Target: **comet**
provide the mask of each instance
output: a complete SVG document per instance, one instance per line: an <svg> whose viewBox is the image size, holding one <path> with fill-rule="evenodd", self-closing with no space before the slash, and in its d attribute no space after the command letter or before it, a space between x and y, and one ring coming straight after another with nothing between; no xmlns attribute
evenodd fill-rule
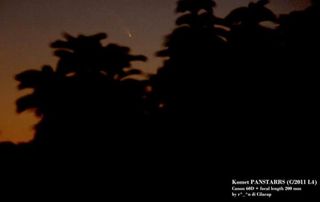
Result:
<svg viewBox="0 0 320 202"><path fill-rule="evenodd" d="M113 11L109 11L108 13L111 18L115 19L115 20L119 26L121 30L122 29L130 39L133 39L134 37L133 33L130 30L126 24L122 19L117 13Z"/></svg>

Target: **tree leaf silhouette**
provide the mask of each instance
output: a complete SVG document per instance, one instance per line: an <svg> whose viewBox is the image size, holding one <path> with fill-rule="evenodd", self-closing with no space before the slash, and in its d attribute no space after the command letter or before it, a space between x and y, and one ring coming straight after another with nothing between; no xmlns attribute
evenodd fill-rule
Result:
<svg viewBox="0 0 320 202"><path fill-rule="evenodd" d="M277 20L277 16L269 9L264 6L270 2L267 0L261 0L256 3L250 3L248 7L242 7L235 9L228 14L225 18L225 22L229 25L239 24L240 23L246 25L252 26L257 25L261 22L265 21L269 21L276 22Z"/></svg>
<svg viewBox="0 0 320 202"><path fill-rule="evenodd" d="M177 4L176 12L183 12L181 13L188 11L192 13L192 14L196 14L201 10L203 9L207 11L208 13L212 13L212 8L217 5L216 4L214 1L210 0L179 0Z"/></svg>

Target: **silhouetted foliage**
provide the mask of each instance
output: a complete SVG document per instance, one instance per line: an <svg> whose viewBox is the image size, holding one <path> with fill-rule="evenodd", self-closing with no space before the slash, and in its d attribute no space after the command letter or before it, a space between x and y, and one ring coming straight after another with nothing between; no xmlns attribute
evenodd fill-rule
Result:
<svg viewBox="0 0 320 202"><path fill-rule="evenodd" d="M120 80L132 74L133 70L128 71L130 66L130 62L135 61L146 61L146 57L141 55L135 56L129 54L130 49L126 47L122 47L115 44L110 44L104 48L100 41L100 40L105 39L107 35L103 34L98 34L88 37L81 35L76 38L69 35L65 34L66 41L58 40L51 44L51 47L57 49L54 54L60 58L57 68L57 73L66 76L73 73L80 77L86 77L102 75L111 80ZM139 75L141 72L136 70Z"/></svg>
<svg viewBox="0 0 320 202"><path fill-rule="evenodd" d="M293 127L298 131L308 131L315 130L314 117L319 111L318 104L320 100L318 98L318 65L319 63L318 54L316 50L320 45L319 31L320 25L319 19L320 15L319 1L312 1L312 5L304 10L291 12L290 14L285 15L281 15L279 19L280 23L278 29L281 39L282 55L281 53L280 64L286 70L285 75L282 79L286 87L282 92L287 99L286 106L290 103L288 111L290 111L291 116L289 120L296 125Z"/></svg>
<svg viewBox="0 0 320 202"><path fill-rule="evenodd" d="M215 1L184 1L182 0L178 2L177 11L184 14L178 18L176 24L179 26L174 30L172 34L168 35L164 44L166 48L156 54L162 57L168 57L163 67L159 69L158 73L154 78L154 87L155 93L159 98L160 111L173 110L179 110L179 113L188 113L201 105L196 101L204 100L204 97L207 96L209 86L207 82L211 82L210 78L215 70L219 68L220 59L216 59L221 55L226 48L226 42L223 35L227 32L223 28L215 27L219 18L214 16L212 11Z"/></svg>
<svg viewBox="0 0 320 202"><path fill-rule="evenodd" d="M49 66L45 66L40 70L28 70L21 73L16 76L16 80L20 82L19 87L18 85L19 90L24 90L22 89L30 88L34 90L33 93L20 98L17 102L17 112L20 113L27 110L31 109L35 109L36 116L40 116L49 112L46 111L50 110L50 103L52 99L55 82L55 74L53 69Z"/></svg>
<svg viewBox="0 0 320 202"><path fill-rule="evenodd" d="M198 11L204 10L209 13L212 14L213 10L213 8L216 4L214 1L210 0L179 0L177 4L177 8L176 11L179 12L183 13L188 11L196 15L200 12Z"/></svg>
<svg viewBox="0 0 320 202"><path fill-rule="evenodd" d="M286 158L285 162L275 151L260 151L258 147L265 147L276 142L285 145L276 152L285 152L289 145L297 143L292 134L301 133L315 127L312 110L318 109L314 92L318 91L317 85L310 85L317 80L309 74L307 69L313 66L307 61L320 62L307 58L313 55L311 47L318 46L318 37L312 34L317 32L318 18L315 4L304 11L279 18L266 6L269 1L261 0L244 7L235 9L222 20L214 16L212 10L213 2L203 4L196 1L179 1L177 12L186 12L175 21L178 26L166 39L164 44L165 49L156 54L167 59L153 79L154 97L158 120L164 127L162 133L168 128L174 133L169 138L176 142L175 147L179 145L181 150L189 151L204 164L205 159L214 159L221 164L227 159L231 159L235 156L226 154L222 158L217 154L226 151L240 151L244 153L252 151L259 151L259 159L267 158L271 155L274 163L278 165L277 171L270 169L268 173L279 173L288 169L288 165L294 161L305 162L303 158ZM240 160L234 159L234 165L244 165L235 171L234 176L238 174L242 176L259 174L258 167L263 165L249 158ZM225 145L224 149L216 151L214 147L215 143ZM301 61L297 69L295 61ZM301 15L292 20L293 15Z"/></svg>
<svg viewBox="0 0 320 202"><path fill-rule="evenodd" d="M266 0L262 0L255 3L251 3L246 7L237 8L227 15L225 19L225 23L231 28L230 36L228 39L231 44L237 48L242 48L239 51L246 49L247 50L251 50L251 53L254 53L257 49L261 50L273 48L272 45L276 43L274 30L268 28L261 25L261 23L266 22L270 22L277 23L277 18L275 14L269 9L264 6L270 1ZM248 51L247 54L251 54Z"/></svg>
<svg viewBox="0 0 320 202"><path fill-rule="evenodd" d="M125 181L131 188L140 189L134 182L150 183L150 175L159 191L155 191L151 186L141 186L156 194L162 192L179 194L176 185L188 196L198 190L206 190L207 183L201 183L210 177L208 173L215 172L219 176L210 180L219 186L225 186L218 181L223 177L257 177L266 173L270 176L279 176L308 172L314 174L318 167L299 170L290 168L291 165L310 163L314 155L317 142L311 134L318 134L317 119L313 118L319 114L318 66L319 62L317 49L320 45L319 21L320 17L319 1L313 0L310 7L302 11L297 11L277 17L267 6L269 0L261 0L251 3L247 6L234 9L223 19L214 15L215 0L178 0L176 12L180 14L175 22L177 26L172 33L166 36L163 49L157 52L157 56L164 58L164 65L148 80L139 81L132 79L131 75L143 75L140 70L131 68L131 61L146 61L146 57L139 55L131 55L129 48L115 44L103 45L101 41L108 36L102 33L90 36L79 35L75 37L65 33L64 39L53 42L50 46L55 49L54 53L59 59L57 67L43 66L41 70L28 70L16 75L19 90L32 89L32 93L17 99L17 113L32 110L41 118L36 127L35 137L32 143L16 145L9 143L0 143L0 153L5 153L21 162L19 166L34 162L45 161L43 173L49 168L59 169L59 165L65 165L73 170L81 169L82 163L93 165L94 169L88 169L96 179L110 168L109 175L103 176L101 181L109 181L112 174L113 187L122 187ZM308 145L300 154L289 153L301 144ZM71 174L62 170L63 176ZM198 193L195 201L201 201ZM196 172L197 177L189 175ZM101 164L107 160L107 166ZM93 179L85 179L91 183ZM31 171L33 166L27 166ZM78 177L72 174L74 180ZM76 162L69 162L71 158Z"/></svg>
<svg viewBox="0 0 320 202"><path fill-rule="evenodd" d="M41 70L28 70L17 75L15 79L20 82L19 89L29 88L33 89L33 93L20 98L17 102L17 111L22 112L29 109L35 109L37 115L41 116L41 121L36 127L36 134L34 142L41 144L69 144L79 141L79 143L83 142L104 140L110 138L124 125L129 128L132 129L143 114L144 81L131 80L128 76L135 74L141 74L141 71L130 68L131 61L146 61L145 57L141 55L130 55L129 48L111 44L104 47L100 41L107 36L104 34L98 34L91 36L86 36L82 35L75 37L65 33L65 41L59 40L52 43L51 46L56 49L54 53L59 59L56 70L48 66L44 66ZM126 129L120 129L125 133Z"/></svg>

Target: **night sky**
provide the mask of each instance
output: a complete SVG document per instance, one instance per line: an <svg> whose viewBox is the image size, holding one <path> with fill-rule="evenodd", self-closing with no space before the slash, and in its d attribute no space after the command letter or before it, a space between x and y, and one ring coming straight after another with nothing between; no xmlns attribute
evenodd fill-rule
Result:
<svg viewBox="0 0 320 202"><path fill-rule="evenodd" d="M109 36L105 43L112 42L131 47L133 53L143 54L150 58L148 62L139 66L148 72L154 72L161 64L161 59L155 57L154 53L161 48L164 36L172 31L176 17L174 12L176 0L23 0L0 0L0 123L0 141L9 140L17 142L31 139L33 134L32 127L36 121L31 112L19 115L15 114L15 99L27 92L17 92L17 82L13 79L14 75L24 70L32 68L39 68L46 63L55 66L56 59L52 55L52 50L48 48L49 43L61 37L61 33L66 32L73 34L94 34L98 32L106 32ZM271 0L270 7L277 13L286 13L292 10L305 8L308 4L309 0ZM231 9L241 5L245 5L251 0L217 0L218 6L216 10L216 15L224 17Z"/></svg>

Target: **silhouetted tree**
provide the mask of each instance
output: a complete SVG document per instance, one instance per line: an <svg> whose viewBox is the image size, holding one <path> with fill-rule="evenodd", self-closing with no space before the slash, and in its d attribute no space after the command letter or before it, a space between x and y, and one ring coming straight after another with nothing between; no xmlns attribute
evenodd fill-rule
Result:
<svg viewBox="0 0 320 202"><path fill-rule="evenodd" d="M228 39L232 46L235 46L239 48L250 50L254 53L258 49L262 50L265 49L270 49L277 42L275 36L276 35L274 30L262 25L263 22L268 22L277 23L277 18L275 14L269 9L264 6L270 2L267 0L261 0L257 2L248 4L248 7L241 7L234 10L229 13L225 18L225 22L231 29L230 36Z"/></svg>
<svg viewBox="0 0 320 202"><path fill-rule="evenodd" d="M318 20L320 7L318 1L314 0L311 6L306 9L302 11L294 11L287 15L281 15L280 18L281 25L279 29L282 31L284 44L288 49L288 51L292 50L291 53L295 52L299 54L307 50L308 54L314 50L312 49L318 47L319 43L319 24L320 24Z"/></svg>
<svg viewBox="0 0 320 202"><path fill-rule="evenodd" d="M233 59L228 60L227 66L230 66L229 79L230 88L229 89L229 108L227 113L229 117L234 117L234 123L244 130L250 130L254 128L262 128L264 124L269 123L271 115L278 108L276 98L281 87L282 67L275 66L281 54L281 44L279 34L276 29L263 24L267 22L276 25L278 22L277 16L266 6L269 2L268 0L260 0L255 3L251 2L247 7L243 7L237 8L232 11L225 17L224 22L230 29L227 38L230 49L228 53L228 57Z"/></svg>
<svg viewBox="0 0 320 202"><path fill-rule="evenodd" d="M176 11L184 14L178 18L176 22L178 26L171 34L167 36L164 44L166 48L156 54L161 57L169 58L164 62L164 66L160 68L157 74L154 78L154 87L155 93L159 97L158 106L161 111L172 111L169 113L185 113L187 114L198 107L197 100L204 100L202 96L207 96L209 88L208 82L210 83L209 77L214 76L214 71L220 68L219 63L221 62L219 57L226 47L226 42L224 36L226 31L222 28L215 26L220 20L213 15L213 9L215 2L210 0L200 1L194 1L182 0L178 2Z"/></svg>
<svg viewBox="0 0 320 202"><path fill-rule="evenodd" d="M155 135L159 137L157 141L161 148L166 147L162 154L166 160L161 162L172 165L172 171L168 172L168 176L176 175L174 178L184 183L183 187L191 193L195 193L195 190L191 191L188 187L192 187L192 183L197 183L195 179L183 177L197 165L203 168L207 168L205 159L212 154L209 146L212 142L211 137L213 124L220 118L221 113L220 104L222 99L221 92L219 89L225 75L223 68L225 60L225 54L228 49L226 38L227 29L221 23L222 19L220 19L213 14L213 10L215 2L210 0L200 1L180 0L178 3L176 12L183 14L176 21L177 28L165 38L164 46L165 48L157 53L158 56L165 58L164 64L158 71L156 75L151 79L153 90L151 97L154 104L153 112L154 122L150 127L157 128Z"/></svg>
<svg viewBox="0 0 320 202"><path fill-rule="evenodd" d="M102 33L89 37L81 35L76 38L69 35L65 34L66 41L57 40L51 46L57 49L54 54L60 58L57 68L57 73L64 75L72 74L73 73L81 77L86 77L94 75L103 75L111 80L120 80L132 74L141 74L141 71L137 70L129 69L131 61L146 61L145 57L141 55L135 56L129 54L130 49L126 47L122 47L115 44L110 44L105 47L101 44L100 40L104 39L108 36Z"/></svg>
<svg viewBox="0 0 320 202"><path fill-rule="evenodd" d="M194 15L196 15L200 12L198 11L204 10L209 13L212 14L213 12L213 7L217 5L216 4L214 1L210 0L179 0L177 4L176 12L180 13L189 12Z"/></svg>
<svg viewBox="0 0 320 202"><path fill-rule="evenodd" d="M145 57L140 55L136 56L129 54L130 49L113 44L103 46L100 41L107 36L104 34L98 34L91 36L86 36L82 35L75 37L65 34L66 41L59 40L52 43L52 47L57 49L54 54L59 57L59 59L56 70L48 66L43 67L41 71L35 70L28 70L17 75L16 79L20 82L19 89L29 88L34 89L32 93L19 99L17 103L19 113L29 109L35 109L37 115L41 116L41 121L36 127L36 134L34 142L41 144L47 143L54 144L64 144L68 145L73 142L84 142L111 139L129 131L124 130L119 134L115 131L123 125L128 127L137 125L144 112L143 108L144 82L131 79L127 76L141 74L140 70L130 68L130 61L146 61Z"/></svg>
<svg viewBox="0 0 320 202"><path fill-rule="evenodd" d="M52 102L52 97L54 93L55 81L55 73L51 66L45 66L40 70L28 70L16 75L16 80L20 82L18 87L20 91L21 90L29 88L33 89L32 93L22 97L17 100L17 112L20 113L30 109L34 109L37 116L42 116L42 115L50 113L50 105L52 105L51 100Z"/></svg>
<svg viewBox="0 0 320 202"><path fill-rule="evenodd" d="M318 85L318 76L319 54L315 50L319 48L320 44L320 23L319 19L320 15L320 10L319 1L313 0L311 6L301 11L294 11L288 14L281 15L279 20L281 25L277 28L281 36L282 53L281 56L280 65L284 67L286 71L286 75L284 81L291 86L286 88L285 95L287 98L286 106L291 109L289 114L291 115L290 120L295 125L291 127L299 131L304 131L315 130L316 126L313 117L319 112L318 105L319 102L318 95L319 90Z"/></svg>

